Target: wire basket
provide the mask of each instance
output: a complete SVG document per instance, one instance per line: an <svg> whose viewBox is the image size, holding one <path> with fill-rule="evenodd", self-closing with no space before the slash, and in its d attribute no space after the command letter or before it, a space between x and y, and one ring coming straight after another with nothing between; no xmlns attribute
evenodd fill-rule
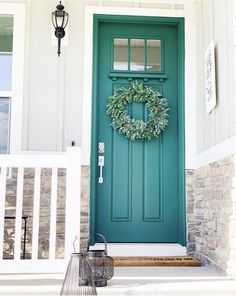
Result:
<svg viewBox="0 0 236 296"><path fill-rule="evenodd" d="M98 233L94 234L99 236L103 239L104 245L105 246L104 250L90 250L89 247L89 243L92 237L92 235L90 238L88 242L87 249L87 253L90 266L92 271L95 284L96 287L102 287L107 285L107 280L111 279L113 277L114 273L114 262L113 258L107 255L107 244L106 240L104 236Z"/></svg>

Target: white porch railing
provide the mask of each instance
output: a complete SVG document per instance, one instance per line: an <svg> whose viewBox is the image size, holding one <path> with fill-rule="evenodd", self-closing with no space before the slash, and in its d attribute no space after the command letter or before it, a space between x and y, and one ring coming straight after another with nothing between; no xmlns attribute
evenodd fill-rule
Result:
<svg viewBox="0 0 236 296"><path fill-rule="evenodd" d="M71 252L73 252L72 244L76 235L80 239L80 208L81 186L81 149L77 147L69 147L66 153L44 154L34 154L28 153L16 155L0 155L0 167L1 171L0 176L0 273L51 273L64 272ZM39 247L40 206L40 196L41 170L46 168L51 168L51 194L49 236L49 254L48 259L38 259ZM9 168L17 168L17 181L16 200L15 217L14 259L3 259L4 245L4 234L6 199L6 183L8 176ZM34 168L34 184L32 226L32 250L31 259L22 259L22 228L24 177L24 168ZM65 238L64 259L56 259L56 230L57 208L58 169L65 168L66 170L65 225Z"/></svg>

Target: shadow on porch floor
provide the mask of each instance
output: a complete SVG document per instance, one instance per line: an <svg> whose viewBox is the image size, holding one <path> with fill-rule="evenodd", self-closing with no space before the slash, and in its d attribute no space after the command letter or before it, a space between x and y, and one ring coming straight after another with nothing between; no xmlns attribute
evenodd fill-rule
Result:
<svg viewBox="0 0 236 296"><path fill-rule="evenodd" d="M125 268L115 268L115 277L109 281L108 286L104 288L97 288L98 295L184 295L188 296L197 295L222 295L220 296L236 295L236 281L215 270L208 267L147 267L143 268L133 267ZM22 275L0 275L0 295L10 296L17 295L33 296L40 295L59 295L63 278L63 274L26 274Z"/></svg>

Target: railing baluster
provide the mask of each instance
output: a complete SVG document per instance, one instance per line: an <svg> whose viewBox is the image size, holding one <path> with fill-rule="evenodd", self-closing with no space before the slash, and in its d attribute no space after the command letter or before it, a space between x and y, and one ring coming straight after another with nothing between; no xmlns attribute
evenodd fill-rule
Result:
<svg viewBox="0 0 236 296"><path fill-rule="evenodd" d="M56 168L52 168L52 172L51 189L51 200L50 219L50 238L49 255L49 259L55 260L56 237L56 228L57 208L57 187L58 173L58 169Z"/></svg>
<svg viewBox="0 0 236 296"><path fill-rule="evenodd" d="M65 232L65 258L68 262L70 254L73 252L73 242L76 236L77 236L80 242L80 210L81 188L81 166L77 164L81 164L81 149L78 147L74 148L68 148L67 150L68 156L68 160L66 188L66 209ZM81 251L78 248L77 252Z"/></svg>
<svg viewBox="0 0 236 296"><path fill-rule="evenodd" d="M3 257L3 252L4 234L4 226L5 208L5 203L6 185L6 180L7 168L5 167L1 167L0 180L0 261Z"/></svg>
<svg viewBox="0 0 236 296"><path fill-rule="evenodd" d="M34 192L33 211L33 225L32 244L32 258L33 260L37 260L38 258L38 248L39 228L39 224L40 204L40 195L41 175L41 168L37 167L35 169Z"/></svg>
<svg viewBox="0 0 236 296"><path fill-rule="evenodd" d="M15 229L15 246L14 257L16 260L20 260L21 252L21 243L22 217L23 197L24 176L24 169L23 167L19 167L18 169L17 186L16 205L16 210Z"/></svg>

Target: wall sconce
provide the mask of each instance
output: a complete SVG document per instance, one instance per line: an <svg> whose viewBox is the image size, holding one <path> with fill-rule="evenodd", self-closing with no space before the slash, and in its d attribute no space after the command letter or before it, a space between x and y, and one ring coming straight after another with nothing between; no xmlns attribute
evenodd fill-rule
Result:
<svg viewBox="0 0 236 296"><path fill-rule="evenodd" d="M52 13L52 22L55 29L55 35L58 39L58 49L57 53L59 58L61 51L61 40L65 35L65 29L67 25L69 19L69 15L68 13L64 11L64 7L61 3L61 0L60 3L56 6L57 10Z"/></svg>

